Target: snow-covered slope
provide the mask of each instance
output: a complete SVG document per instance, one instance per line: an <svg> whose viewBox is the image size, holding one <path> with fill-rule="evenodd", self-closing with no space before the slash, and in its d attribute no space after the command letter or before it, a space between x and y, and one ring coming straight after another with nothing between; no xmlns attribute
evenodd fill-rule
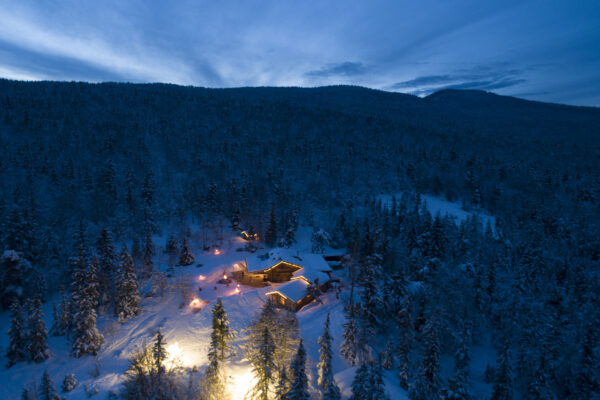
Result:
<svg viewBox="0 0 600 400"><path fill-rule="evenodd" d="M160 297L147 297L142 300L142 314L121 324L111 315L102 315L97 323L106 339L97 357L88 356L76 359L69 356L70 348L65 337L49 337L48 343L52 354L50 358L39 364L21 362L10 368L0 367L0 399L19 399L23 387L31 382L39 383L44 370L48 371L58 389L66 374L74 373L78 383L74 391L67 395L68 399L87 399L84 386L95 386L99 391L97 398L105 398L110 390L117 392L120 386L122 375L128 367L130 358L136 347L150 341L158 329L164 334L170 350L178 352L185 367L198 366L201 371L207 360L207 352L211 327L211 308L217 298L221 298L233 329L238 332L247 327L254 315L259 312L266 298L264 294L274 287L254 288L242 286L239 295L235 290L235 283L228 286L217 283L224 271L230 270L250 253L236 251L242 244L241 240L232 234L223 247L221 254L194 252L196 263L187 267L176 267L176 273L189 282L196 297L207 302L199 312L188 305L180 309L182 298L174 287ZM316 382L318 354L317 338L321 335L327 312L331 315L331 332L334 339L333 346L335 350L333 362L334 372L344 393L349 396L351 383L356 368L350 368L338 353L343 331L344 313L342 301L333 293L326 293L322 299L324 304L312 303L297 313L301 332L307 351L307 365L312 383ZM241 341L238 337L234 345L237 355L230 363L231 386L241 386L240 377L248 376L250 369L240 348ZM301 229L298 233L298 251L307 252L310 248L310 229ZM402 399L404 395L400 389L394 388L395 382L393 374L386 377L387 388L394 399ZM51 325L52 301L47 301L43 309L47 326ZM0 327L5 332L9 326L9 314L3 311L0 315ZM8 344L7 335L1 335L2 357L1 362L5 365L4 350ZM155 260L160 269L166 269L166 261L160 256ZM94 377L97 368L100 375ZM195 267L198 262L203 267Z"/></svg>

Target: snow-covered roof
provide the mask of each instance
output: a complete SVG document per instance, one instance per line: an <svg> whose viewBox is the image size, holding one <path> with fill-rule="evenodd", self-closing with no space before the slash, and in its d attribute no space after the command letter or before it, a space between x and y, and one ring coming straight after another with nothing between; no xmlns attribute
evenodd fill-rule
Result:
<svg viewBox="0 0 600 400"><path fill-rule="evenodd" d="M255 254L245 260L248 268L248 272L258 272L269 268L282 261L292 264L297 265L302 268L293 273L293 278L298 278L303 277L310 282L314 283L317 278L320 284L327 281L329 277L327 272L331 272L331 267L321 254L301 253L287 249L281 248L275 248L266 253L260 255Z"/></svg>
<svg viewBox="0 0 600 400"><path fill-rule="evenodd" d="M302 258L298 253L282 248L274 248L267 253L259 254L255 253L246 259L246 263L248 272L255 272L267 269L281 261L282 261L297 265L302 266Z"/></svg>
<svg viewBox="0 0 600 400"><path fill-rule="evenodd" d="M331 272L331 267L320 254L303 254L301 263L300 264L303 268L293 273L294 278L304 277L304 278L313 283L318 279L318 283L321 284L329 280L328 272Z"/></svg>
<svg viewBox="0 0 600 400"><path fill-rule="evenodd" d="M294 302L297 302L302 299L307 295L307 291L308 283L301 279L297 279L285 283L278 287L277 289L265 294L269 295L278 293Z"/></svg>

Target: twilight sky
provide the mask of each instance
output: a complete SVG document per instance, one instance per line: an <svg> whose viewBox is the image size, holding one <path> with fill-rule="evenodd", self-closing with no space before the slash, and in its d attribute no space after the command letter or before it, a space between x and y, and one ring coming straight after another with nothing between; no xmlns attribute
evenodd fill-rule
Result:
<svg viewBox="0 0 600 400"><path fill-rule="evenodd" d="M161 1L147 0L94 1L72 0L0 0L0 77L28 80L48 79L57 80L159 82L212 87L257 86L316 86L334 84L352 84L387 90L423 95L446 87L481 89L530 99L580 105L600 106L600 0L534 0L530 1L438 0L343 1L281 0L208 1L194 0Z"/></svg>

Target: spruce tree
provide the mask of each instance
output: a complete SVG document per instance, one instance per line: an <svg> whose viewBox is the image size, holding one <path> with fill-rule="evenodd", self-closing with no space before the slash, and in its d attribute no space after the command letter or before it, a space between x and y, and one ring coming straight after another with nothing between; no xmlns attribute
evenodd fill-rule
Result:
<svg viewBox="0 0 600 400"><path fill-rule="evenodd" d="M18 300L14 299L11 308L11 326L8 332L9 338L9 346L5 357L8 359L7 367L10 367L16 363L27 359L27 355L26 351L28 338L26 334L24 316L22 311L22 307Z"/></svg>
<svg viewBox="0 0 600 400"><path fill-rule="evenodd" d="M290 388L290 382L287 375L286 368L281 368L279 371L277 383L274 390L274 400L287 400L287 394Z"/></svg>
<svg viewBox="0 0 600 400"><path fill-rule="evenodd" d="M372 363L363 363L357 371L352 383L352 395L349 400L390 400L386 393L382 375L381 367Z"/></svg>
<svg viewBox="0 0 600 400"><path fill-rule="evenodd" d="M61 397L57 393L56 389L53 383L50 378L50 376L47 370L45 370L42 379L40 388L39 399L42 400L61 400Z"/></svg>
<svg viewBox="0 0 600 400"><path fill-rule="evenodd" d="M343 340L340 347L340 353L350 365L355 366L359 364L358 347L358 333L357 322L354 313L354 305L352 304L348 308L347 322L343 325L344 327Z"/></svg>
<svg viewBox="0 0 600 400"><path fill-rule="evenodd" d="M426 386L429 393L437 393L439 389L439 385L440 357L439 330L436 317L432 317L426 322L423 334L423 344L424 348L423 361L423 374Z"/></svg>
<svg viewBox="0 0 600 400"><path fill-rule="evenodd" d="M36 295L30 303L28 322L28 359L38 363L43 361L48 358L49 354L47 342L47 331L43 316L41 307L42 305L39 295Z"/></svg>
<svg viewBox="0 0 600 400"><path fill-rule="evenodd" d="M270 211L268 224L265 233L265 243L270 247L274 247L277 241L277 220L275 212L274 205L272 205Z"/></svg>
<svg viewBox="0 0 600 400"><path fill-rule="evenodd" d="M145 279L151 277L154 270L154 264L152 258L155 253L155 248L154 244L152 240L152 234L150 230L146 234L144 244L142 266L142 275Z"/></svg>
<svg viewBox="0 0 600 400"><path fill-rule="evenodd" d="M115 306L115 314L122 320L133 317L139 314L140 310L140 294L139 294L137 278L134 268L133 259L124 246L121 255L121 262L117 274Z"/></svg>
<svg viewBox="0 0 600 400"><path fill-rule="evenodd" d="M363 363L358 369L353 380L352 385L352 395L349 400L363 400L368 399L370 389L370 369L367 363Z"/></svg>
<svg viewBox="0 0 600 400"><path fill-rule="evenodd" d="M208 356L209 360L209 364L206 374L207 391L210 399L221 399L225 394L226 378L225 380L224 365L225 361L230 351L230 347L229 343L233 337L229 324L226 312L220 299L218 299L212 310L212 329L210 345Z"/></svg>
<svg viewBox="0 0 600 400"><path fill-rule="evenodd" d="M70 374L65 375L61 387L62 391L65 393L71 392L76 386L77 385L77 381L74 374L70 372Z"/></svg>
<svg viewBox="0 0 600 400"><path fill-rule="evenodd" d="M361 277L360 284L362 288L361 295L362 302L361 305L361 314L365 317L366 327L370 332L374 332L381 325L384 307L381 296L379 283L382 275L381 264L381 257L377 255L368 256L365 263L361 269Z"/></svg>
<svg viewBox="0 0 600 400"><path fill-rule="evenodd" d="M330 320L330 316L328 312L325 322L323 334L318 340L319 348L319 362L317 366L318 370L318 379L317 383L320 389L322 400L337 400L341 399L341 394L339 388L335 382L332 369L332 351L331 346L332 338L329 331Z"/></svg>
<svg viewBox="0 0 600 400"><path fill-rule="evenodd" d="M5 250L0 258L0 302L5 310L9 308L15 299L22 302L24 286L25 265L20 254L13 250Z"/></svg>
<svg viewBox="0 0 600 400"><path fill-rule="evenodd" d="M59 290L60 294L60 301L57 307L56 312L56 318L54 322L50 333L54 336L68 335L72 322L71 307L71 303L67 298L64 286L61 286Z"/></svg>
<svg viewBox="0 0 600 400"><path fill-rule="evenodd" d="M302 340L300 340L297 353L291 366L291 387L286 395L288 400L310 400L310 395L308 391L308 380L305 369L306 355Z"/></svg>
<svg viewBox="0 0 600 400"><path fill-rule="evenodd" d="M77 310L74 316L74 332L73 336L74 340L72 348L72 355L77 358L87 354L96 355L104 339L103 336L96 327L96 320L97 316L96 309L98 305L98 291L97 270L98 262L95 257L90 264L85 275L85 284L77 288L77 292L73 294L73 298L78 300Z"/></svg>
<svg viewBox="0 0 600 400"><path fill-rule="evenodd" d="M455 353L454 361L455 359L454 376L448 380L448 388L444 390L444 398L448 400L467 400L471 398L469 387L469 369L470 355L466 337L463 335L460 339L459 345Z"/></svg>
<svg viewBox="0 0 600 400"><path fill-rule="evenodd" d="M253 372L256 382L250 393L250 398L256 400L269 400L270 388L274 378L275 368L274 360L275 346L271 335L268 328L265 326L260 342L256 343L257 350L251 360Z"/></svg>
<svg viewBox="0 0 600 400"><path fill-rule="evenodd" d="M193 264L195 260L193 255L190 251L189 245L188 242L187 237L184 236L181 248L178 265L183 266L187 266Z"/></svg>
<svg viewBox="0 0 600 400"><path fill-rule="evenodd" d="M494 377L493 391L490 400L512 400L513 396L512 387L511 366L510 343L506 338L500 352L499 352L496 364L496 371Z"/></svg>
<svg viewBox="0 0 600 400"><path fill-rule="evenodd" d="M113 297L116 267L117 261L112 237L107 228L103 228L99 238L96 243L99 263L98 268L98 275L99 285L98 289L99 293L99 300L100 304L108 304Z"/></svg>

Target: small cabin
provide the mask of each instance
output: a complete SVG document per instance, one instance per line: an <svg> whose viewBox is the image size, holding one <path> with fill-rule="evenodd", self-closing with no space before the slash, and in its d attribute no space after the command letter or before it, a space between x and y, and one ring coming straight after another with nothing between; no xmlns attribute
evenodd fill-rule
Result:
<svg viewBox="0 0 600 400"><path fill-rule="evenodd" d="M247 241L254 241L258 239L258 234L256 233L254 233L243 230L240 234L243 239Z"/></svg>
<svg viewBox="0 0 600 400"><path fill-rule="evenodd" d="M294 311L298 311L313 300L313 296L307 293L307 289L309 285L304 279L295 279L278 287L276 290L266 293L266 295L270 301L274 302L277 306L288 308Z"/></svg>

